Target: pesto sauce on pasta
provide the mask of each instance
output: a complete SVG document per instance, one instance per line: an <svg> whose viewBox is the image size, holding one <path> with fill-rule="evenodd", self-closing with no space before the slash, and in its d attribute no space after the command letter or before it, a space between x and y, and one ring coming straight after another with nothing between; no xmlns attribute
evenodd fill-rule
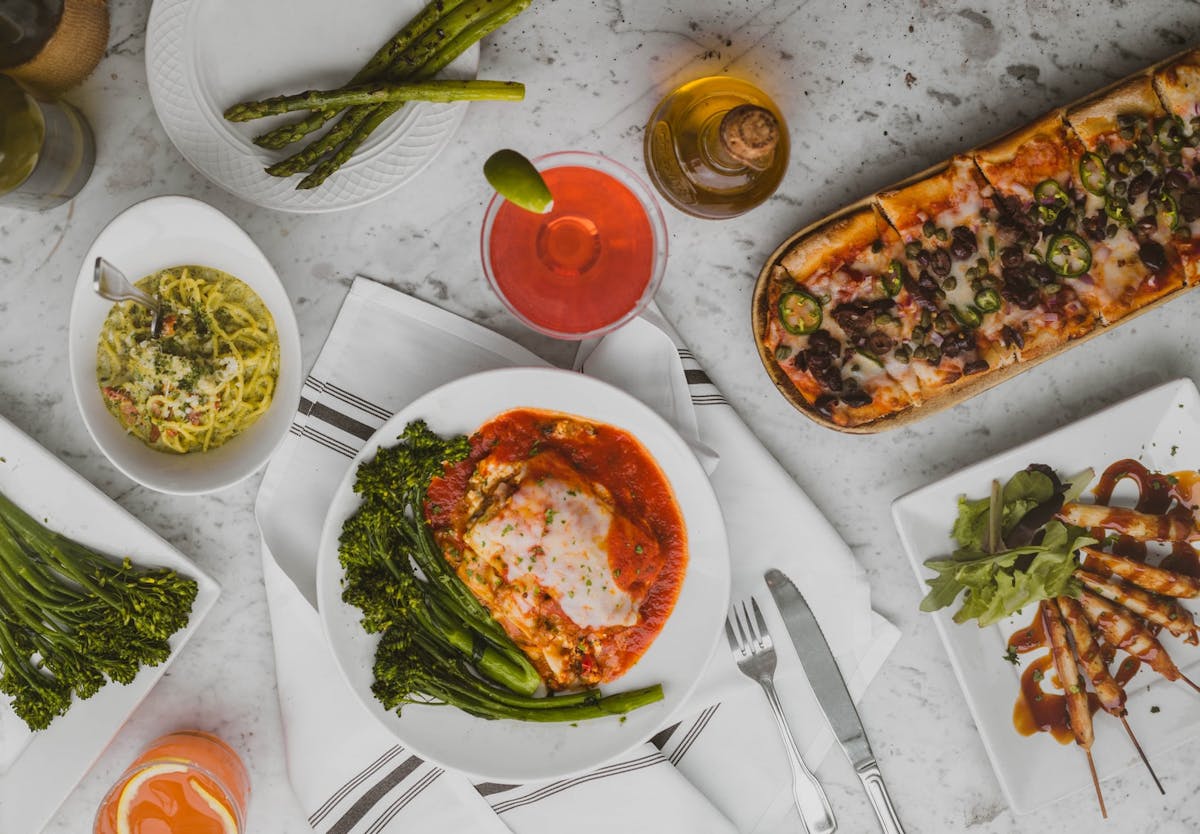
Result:
<svg viewBox="0 0 1200 834"><path fill-rule="evenodd" d="M136 281L138 287L161 299L164 317L161 338L153 339L150 334L151 312L129 301L114 305L102 326L97 355L98 381L106 407L126 429L154 449L179 454L216 448L249 427L268 409L274 393L279 367L279 341L272 315L255 292L241 280L219 270L200 266L181 266L164 270Z"/></svg>

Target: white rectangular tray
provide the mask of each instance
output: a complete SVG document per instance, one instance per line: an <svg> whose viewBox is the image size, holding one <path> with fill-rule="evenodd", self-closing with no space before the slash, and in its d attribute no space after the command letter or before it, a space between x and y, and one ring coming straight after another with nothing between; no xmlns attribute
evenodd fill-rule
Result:
<svg viewBox="0 0 1200 834"><path fill-rule="evenodd" d="M74 703L67 714L55 720L48 729L32 734L11 709L6 697L0 694L0 832L30 834L41 830L157 681L211 609L221 592L216 582L202 572L181 553L4 418L0 416L0 491L47 526L114 557L128 556L139 565L169 567L197 581L199 587L189 624L171 638L172 653L163 665L143 669L129 685L109 683L90 699Z"/></svg>
<svg viewBox="0 0 1200 834"><path fill-rule="evenodd" d="M923 591L929 590L924 581L934 574L922 565L927 559L948 556L956 546L950 536L959 496L987 497L992 479L1004 481L1033 462L1047 464L1064 476L1092 466L1098 475L1114 461L1133 457L1157 472L1200 468L1200 395L1190 378L1162 385L1059 430L978 463L897 499L891 508L899 535ZM1018 628L1029 624L1035 613L1033 609L990 627L979 629L974 622L958 625L951 618L959 604L932 614L1006 799L1016 813L1027 813L1080 790L1092 788L1083 753L1072 745L1060 745L1044 732L1025 738L1014 729L1012 716L1028 654L1017 668L1004 660L1007 638ZM1172 683L1143 668L1127 685L1129 721L1150 758L1200 735L1200 697L1181 682ZM1094 756L1101 780L1139 761L1119 722L1103 713L1096 714ZM1195 680L1200 663L1200 650L1164 633L1160 638L1181 670ZM1195 614L1197 601L1184 601ZM1171 760L1161 755L1158 760L1167 766Z"/></svg>

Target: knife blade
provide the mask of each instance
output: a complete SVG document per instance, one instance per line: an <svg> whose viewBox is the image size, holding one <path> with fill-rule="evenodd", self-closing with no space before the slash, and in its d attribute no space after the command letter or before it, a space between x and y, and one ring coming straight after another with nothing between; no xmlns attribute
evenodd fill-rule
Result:
<svg viewBox="0 0 1200 834"><path fill-rule="evenodd" d="M874 760L861 720L828 644L809 606L793 582L783 572L773 569L765 573L766 580L817 700L835 735L850 761L856 767Z"/></svg>
<svg viewBox="0 0 1200 834"><path fill-rule="evenodd" d="M883 830L891 834L902 834L903 830L887 792L860 718L832 652L810 607L793 582L780 571L771 568L764 576L815 696L836 738L860 778Z"/></svg>

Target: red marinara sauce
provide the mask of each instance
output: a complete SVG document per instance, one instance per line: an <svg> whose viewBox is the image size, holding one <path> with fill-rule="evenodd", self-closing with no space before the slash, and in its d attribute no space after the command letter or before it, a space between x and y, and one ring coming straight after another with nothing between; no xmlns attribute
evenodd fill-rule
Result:
<svg viewBox="0 0 1200 834"><path fill-rule="evenodd" d="M445 553L449 549L467 550L463 535L470 511L468 498L474 473L485 458L492 462L528 462L531 471L540 471L539 457L549 452L566 461L581 478L607 489L621 524L615 516L607 535L607 555L614 582L638 601L637 618L633 625L578 629L589 647L585 657L593 648L601 668L583 670L583 678L595 677L597 682L612 680L627 671L651 645L673 610L683 583L688 558L686 528L671 486L655 460L636 438L620 428L561 413L529 409L517 409L501 414L479 428L470 439L470 453L464 461L450 467L430 484L425 508L426 517ZM570 623L556 601L545 596L536 603ZM637 539L648 534L654 540L643 546ZM527 642L509 632L523 649Z"/></svg>

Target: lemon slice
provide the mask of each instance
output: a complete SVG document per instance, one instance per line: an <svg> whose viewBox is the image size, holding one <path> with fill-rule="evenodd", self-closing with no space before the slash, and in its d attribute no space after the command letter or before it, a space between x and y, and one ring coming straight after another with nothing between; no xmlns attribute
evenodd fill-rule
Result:
<svg viewBox="0 0 1200 834"><path fill-rule="evenodd" d="M138 773L129 780L122 789L117 802L117 834L132 834L131 819L133 803L142 786L147 782L164 774L185 772L189 769L183 764L162 763L150 766Z"/></svg>
<svg viewBox="0 0 1200 834"><path fill-rule="evenodd" d="M534 213L545 214L553 208L553 197L544 179L531 161L515 150L503 149L490 156L484 165L484 173L487 180L500 195L521 208Z"/></svg>
<svg viewBox="0 0 1200 834"><path fill-rule="evenodd" d="M194 778L188 778L189 785L213 812L222 824L223 834L238 834L238 827L237 822L225 803L210 793Z"/></svg>

